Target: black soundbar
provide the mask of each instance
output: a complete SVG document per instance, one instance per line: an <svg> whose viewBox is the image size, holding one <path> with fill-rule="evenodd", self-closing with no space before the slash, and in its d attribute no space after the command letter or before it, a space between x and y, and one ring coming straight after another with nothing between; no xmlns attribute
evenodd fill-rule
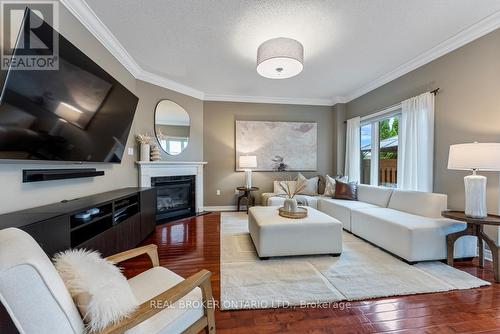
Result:
<svg viewBox="0 0 500 334"><path fill-rule="evenodd" d="M79 169L55 169L23 170L23 183L35 182L56 180L67 179L82 178L100 176L104 176L104 171L98 171L94 168L81 168Z"/></svg>

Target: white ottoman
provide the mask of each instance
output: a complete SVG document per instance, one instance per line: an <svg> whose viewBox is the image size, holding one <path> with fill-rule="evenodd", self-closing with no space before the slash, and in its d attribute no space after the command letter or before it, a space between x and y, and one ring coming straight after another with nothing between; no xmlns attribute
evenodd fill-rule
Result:
<svg viewBox="0 0 500 334"><path fill-rule="evenodd" d="M330 254L338 257L342 251L342 223L335 219L313 208L308 207L308 216L303 219L290 219L279 216L278 211L278 207L267 207L259 206L250 208L249 212L248 225L250 234L257 251L260 258L266 258L276 256L311 255L316 254Z"/></svg>

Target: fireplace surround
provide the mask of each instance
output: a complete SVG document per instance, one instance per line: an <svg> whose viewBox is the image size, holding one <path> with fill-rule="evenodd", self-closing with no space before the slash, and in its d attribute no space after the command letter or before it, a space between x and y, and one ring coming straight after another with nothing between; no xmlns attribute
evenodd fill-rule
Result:
<svg viewBox="0 0 500 334"><path fill-rule="evenodd" d="M171 176L151 177L151 186L155 188L156 194L156 221L161 223L195 215L196 214L195 203L195 175L187 175L183 176Z"/></svg>
<svg viewBox="0 0 500 334"><path fill-rule="evenodd" d="M177 177L194 176L195 208L195 214L203 211L203 168L206 162L193 162L171 161L153 161L149 162L136 162L139 168L139 187L152 187L152 179L156 177L179 176Z"/></svg>

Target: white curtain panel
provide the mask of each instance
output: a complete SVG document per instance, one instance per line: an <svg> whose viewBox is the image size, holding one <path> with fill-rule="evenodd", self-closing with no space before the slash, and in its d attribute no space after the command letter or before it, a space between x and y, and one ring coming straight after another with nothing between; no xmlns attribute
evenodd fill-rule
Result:
<svg viewBox="0 0 500 334"><path fill-rule="evenodd" d="M429 92L409 99L402 102L402 112L401 119L399 123L398 169L397 181L399 189L432 192L433 188L433 161L434 139L434 94Z"/></svg>
<svg viewBox="0 0 500 334"><path fill-rule="evenodd" d="M356 117L348 120L347 119L346 139L345 169L344 173L348 178L349 182L360 182L360 158L361 154L360 149L360 117Z"/></svg>

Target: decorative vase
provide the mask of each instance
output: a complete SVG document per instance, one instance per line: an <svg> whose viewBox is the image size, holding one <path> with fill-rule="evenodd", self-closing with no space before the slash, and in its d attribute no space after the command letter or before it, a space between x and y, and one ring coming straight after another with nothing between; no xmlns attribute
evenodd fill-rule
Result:
<svg viewBox="0 0 500 334"><path fill-rule="evenodd" d="M140 161L145 162L149 162L150 160L150 144L140 144Z"/></svg>
<svg viewBox="0 0 500 334"><path fill-rule="evenodd" d="M294 198L286 198L284 202L284 208L286 211L293 212L297 212L298 210L298 204L296 199Z"/></svg>

